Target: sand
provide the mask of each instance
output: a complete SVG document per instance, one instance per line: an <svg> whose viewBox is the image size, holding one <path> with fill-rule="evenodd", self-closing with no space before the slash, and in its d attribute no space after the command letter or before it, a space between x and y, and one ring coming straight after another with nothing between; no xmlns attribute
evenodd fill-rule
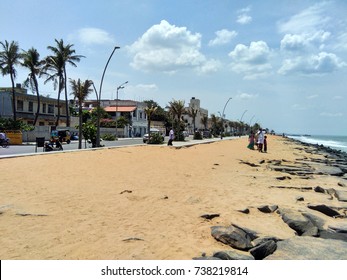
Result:
<svg viewBox="0 0 347 280"><path fill-rule="evenodd" d="M264 214L255 208L261 205L278 205L285 208L300 208L309 203L327 203L326 197L314 192L304 192L305 202L297 202L296 197L304 195L301 190L270 188L274 186L314 187L319 185L324 188L335 187L339 179L331 176L316 176L309 180L293 176L291 180L279 181L276 177L289 175L268 169L267 161L282 159L291 161L306 156L304 151L296 149L297 144L278 136L268 136L268 153L261 153L247 149L247 137L181 148L162 146L142 146L39 155L16 158L0 159L1 180L0 187L0 259L81 259L104 260L113 259L132 260L136 259L183 260L231 248L213 239L210 226L234 224L254 230L263 235L274 235L280 238L295 237L295 232L286 225L277 213ZM200 215L217 213L221 216L211 220L202 219ZM255 163L260 167L252 167L240 161ZM246 208L250 209L249 215L238 211ZM262 160L266 160L264 164L258 164Z"/></svg>

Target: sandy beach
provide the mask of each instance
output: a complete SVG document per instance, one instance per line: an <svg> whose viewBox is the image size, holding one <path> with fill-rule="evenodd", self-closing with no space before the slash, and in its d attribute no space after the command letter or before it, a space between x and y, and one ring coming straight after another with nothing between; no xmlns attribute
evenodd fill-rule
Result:
<svg viewBox="0 0 347 280"><path fill-rule="evenodd" d="M0 259L89 259L158 260L191 259L204 253L211 255L217 251L230 249L230 247L215 240L211 235L211 227L219 225L226 226L233 224L251 229L264 236L274 236L285 239L296 235L295 231L288 227L277 213L263 213L256 208L262 205L277 205L283 208L307 210L307 204L312 203L333 205L339 203L313 191L302 191L302 187L342 188L341 181L347 181L335 176L315 175L309 179L291 175L289 180L279 180L278 177L289 175L269 168L268 162L279 160L291 162L307 157L322 158L319 154L307 154L298 144L278 136L268 136L268 154L246 149L248 138L242 138L180 148L161 146L146 146L106 149L2 159L0 161L1 178L0 189ZM199 217L205 214L220 214L210 221ZM329 223L331 218L315 210L315 214ZM238 211L246 208L250 210L249 215ZM298 196L304 196L304 201L297 201ZM284 189L278 186L289 187Z"/></svg>

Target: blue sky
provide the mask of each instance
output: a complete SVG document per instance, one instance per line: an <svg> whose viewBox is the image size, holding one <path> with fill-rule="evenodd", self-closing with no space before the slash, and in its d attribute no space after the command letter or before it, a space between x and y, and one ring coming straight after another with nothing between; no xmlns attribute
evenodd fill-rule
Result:
<svg viewBox="0 0 347 280"><path fill-rule="evenodd" d="M162 0L100 0L96 1L68 0L53 1L45 0L1 0L0 40L17 41L21 49L26 50L34 46L40 53L42 58L49 54L46 46L55 44L54 39L62 39L67 43L73 44L77 54L87 56L79 63L77 68L68 67L68 77L75 79L92 79L99 86L103 69L115 45L121 48L115 52L106 73L103 84L102 99L116 98L116 88L125 81L129 81L125 88L119 91L119 98L139 100L154 99L164 108L172 100L184 100L187 106L191 97L200 99L202 107L208 109L209 113L219 115L228 99L232 98L225 109L225 117L231 120L241 120L252 124L256 122L277 132L340 135L347 135L347 16L347 0L324 1L302 0L281 1L275 0L254 1L240 0L178 0L174 1ZM57 97L52 85L40 81L41 93ZM22 82L27 74L24 69L19 68L16 82ZM10 86L10 77L0 77L0 86Z"/></svg>

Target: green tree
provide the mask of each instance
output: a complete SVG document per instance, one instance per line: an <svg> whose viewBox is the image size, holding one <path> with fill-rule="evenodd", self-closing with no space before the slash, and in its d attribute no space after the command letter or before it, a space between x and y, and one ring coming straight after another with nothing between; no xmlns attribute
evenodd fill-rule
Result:
<svg viewBox="0 0 347 280"><path fill-rule="evenodd" d="M44 65L41 74L47 76L47 77L44 83L51 82L49 81L53 82L53 86L55 91L57 87L58 85L58 99L57 97L58 112L56 120L55 125L58 126L60 118L60 96L65 84L64 80L63 65L64 64L62 56L54 56L52 55L47 57L44 61Z"/></svg>
<svg viewBox="0 0 347 280"><path fill-rule="evenodd" d="M170 102L169 103L169 113L172 117L173 119L173 123L175 134L175 138L179 141L183 141L184 139L183 133L182 133L185 127L184 121L182 119L183 114L186 112L185 107L185 102L182 100L174 100Z"/></svg>
<svg viewBox="0 0 347 280"><path fill-rule="evenodd" d="M205 130L207 130L208 126L208 116L207 115L203 115L201 118L201 124L203 124Z"/></svg>
<svg viewBox="0 0 347 280"><path fill-rule="evenodd" d="M150 107L146 107L144 110L145 114L146 112L147 118L147 131L149 136L148 140L149 138L148 144L150 141L151 137L150 132L151 134L150 130L151 122L152 115L154 114L158 107L154 107L152 103L152 106Z"/></svg>
<svg viewBox="0 0 347 280"><path fill-rule="evenodd" d="M37 110L34 121L33 126L35 126L37 122L40 112L40 98L38 82L37 78L40 74L43 63L44 62L40 60L40 56L38 52L35 48L32 48L27 51L23 51L23 59L22 66L28 68L29 72L27 79L23 82L25 87L30 87L32 91L32 92L36 93L37 97L37 104L38 102Z"/></svg>
<svg viewBox="0 0 347 280"><path fill-rule="evenodd" d="M0 51L0 66L1 72L3 76L8 75L10 75L12 88L12 102L13 116L13 120L16 121L17 120L16 111L16 104L15 83L14 83L16 76L16 71L15 67L20 64L20 60L22 56L20 52L19 53L19 48L18 43L13 41L10 44L6 39L5 42L0 42L1 48L2 46L2 51Z"/></svg>
<svg viewBox="0 0 347 280"><path fill-rule="evenodd" d="M93 90L91 87L93 83L89 80L84 80L86 81L82 83L80 79L76 80L78 81L70 79L71 93L74 97L74 100L77 101L79 110L78 114L79 116L79 142L78 149L82 149L82 114L83 116L82 109L82 105L85 100L87 97Z"/></svg>
<svg viewBox="0 0 347 280"><path fill-rule="evenodd" d="M190 117L192 117L193 121L193 130L194 134L196 130L196 126L195 122L197 114L199 110L194 108L195 107L189 107L187 112Z"/></svg>
<svg viewBox="0 0 347 280"><path fill-rule="evenodd" d="M59 57L59 59L61 63L61 70L63 77L62 81L64 85L63 84L62 90L63 88L65 92L66 110L66 123L68 127L70 126L69 107L68 101L67 86L67 76L66 65L68 64L72 66L77 67L76 62L79 62L82 57L85 57L81 55L75 55L76 51L71 48L75 45L71 44L64 45L64 41L62 39L58 41L59 40L55 39L56 45L57 46L48 46L48 49L52 51L55 57Z"/></svg>

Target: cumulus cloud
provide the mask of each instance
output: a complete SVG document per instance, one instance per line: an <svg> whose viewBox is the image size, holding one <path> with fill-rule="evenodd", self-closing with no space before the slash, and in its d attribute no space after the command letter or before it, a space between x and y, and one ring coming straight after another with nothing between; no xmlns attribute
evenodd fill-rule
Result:
<svg viewBox="0 0 347 280"><path fill-rule="evenodd" d="M317 55L313 55L308 57L302 57L302 56L290 59L286 59L281 67L278 72L281 74L299 73L311 75L309 74L324 74L333 72L343 67L347 66L347 64L334 54L332 53L321 52Z"/></svg>
<svg viewBox="0 0 347 280"><path fill-rule="evenodd" d="M113 36L106 31L98 28L83 28L78 30L76 35L79 41L84 44L86 45L90 45L94 44L98 45L109 44L114 44L115 40L114 40Z"/></svg>
<svg viewBox="0 0 347 280"><path fill-rule="evenodd" d="M323 113L320 113L321 116L326 117L342 117L343 115L343 114L339 112L339 113L321 112Z"/></svg>
<svg viewBox="0 0 347 280"><path fill-rule="evenodd" d="M236 22L242 25L244 25L250 23L252 21L252 17L249 14L250 10L251 12L251 8L249 5L248 7L238 10L238 16Z"/></svg>
<svg viewBox="0 0 347 280"><path fill-rule="evenodd" d="M308 51L314 48L316 48L320 49L324 48L324 44L323 43L328 40L331 34L330 32L319 30L319 31L309 34L308 33L302 34L285 34L285 35L281 41L281 50L287 51L298 52L303 52Z"/></svg>
<svg viewBox="0 0 347 280"><path fill-rule="evenodd" d="M208 45L210 46L214 46L226 44L230 42L231 40L237 36L237 32L235 31L230 31L226 29L223 29L216 32L215 31L216 37L216 38L210 41Z"/></svg>
<svg viewBox="0 0 347 280"><path fill-rule="evenodd" d="M272 68L269 60L271 52L266 42L262 41L258 41L256 42L251 42L250 47L239 43L229 54L229 56L232 60L231 67L234 72L240 73L244 75L245 79L250 79L265 75Z"/></svg>
<svg viewBox="0 0 347 280"><path fill-rule="evenodd" d="M185 27L179 27L172 25L163 19L159 24L154 25L147 30L135 43L128 47L129 52L134 55L131 65L133 68L144 71L161 71L169 73L173 73L181 69L189 68L193 68L199 71L206 71L206 69L214 71L216 67L211 67L214 61L210 61L200 52L201 42L201 34L191 32ZM205 70L201 70L205 67Z"/></svg>

